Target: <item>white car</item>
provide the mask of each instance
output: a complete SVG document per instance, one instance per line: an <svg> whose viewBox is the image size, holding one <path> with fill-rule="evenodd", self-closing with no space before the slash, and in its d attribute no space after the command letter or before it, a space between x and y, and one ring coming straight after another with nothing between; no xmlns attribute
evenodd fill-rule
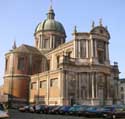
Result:
<svg viewBox="0 0 125 119"><path fill-rule="evenodd" d="M3 118L1 119L8 118L9 118L9 116L7 112L0 110L0 119Z"/></svg>

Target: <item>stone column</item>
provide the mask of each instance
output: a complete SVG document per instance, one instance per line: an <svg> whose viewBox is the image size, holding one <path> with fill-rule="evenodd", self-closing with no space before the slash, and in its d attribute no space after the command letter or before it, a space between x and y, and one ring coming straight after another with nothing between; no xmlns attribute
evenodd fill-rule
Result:
<svg viewBox="0 0 125 119"><path fill-rule="evenodd" d="M50 35L50 48L52 48L52 35Z"/></svg>
<svg viewBox="0 0 125 119"><path fill-rule="evenodd" d="M79 59L81 57L80 53L81 55L80 44L80 40L78 40L78 57Z"/></svg>
<svg viewBox="0 0 125 119"><path fill-rule="evenodd" d="M93 39L93 57L95 57L95 39Z"/></svg>
<svg viewBox="0 0 125 119"><path fill-rule="evenodd" d="M39 72L37 75L36 87L36 91L37 101L36 99L37 102L35 103L39 104L39 84L40 86L39 82L40 84L39 79L40 81Z"/></svg>
<svg viewBox="0 0 125 119"><path fill-rule="evenodd" d="M110 61L109 60L109 52L108 43L105 44L106 56L106 60Z"/></svg>
<svg viewBox="0 0 125 119"><path fill-rule="evenodd" d="M42 39L42 48L44 48L44 39Z"/></svg>
<svg viewBox="0 0 125 119"><path fill-rule="evenodd" d="M63 105L64 93L64 88L65 90L64 85L64 74L62 69L60 69L58 80L59 84L58 84L60 92L60 105Z"/></svg>
<svg viewBox="0 0 125 119"><path fill-rule="evenodd" d="M79 81L78 74L77 72L75 76L76 80L76 97L78 100L79 95L78 97L79 93L78 95L79 87Z"/></svg>
<svg viewBox="0 0 125 119"><path fill-rule="evenodd" d="M86 58L88 58L88 52L89 54L88 49L88 40L86 40Z"/></svg>
<svg viewBox="0 0 125 119"><path fill-rule="evenodd" d="M94 93L94 75L93 71L91 75L92 81L92 99L93 99L95 94Z"/></svg>
<svg viewBox="0 0 125 119"><path fill-rule="evenodd" d="M92 37L90 43L91 41L91 46L90 44L91 48L91 58L93 58L93 40Z"/></svg>
<svg viewBox="0 0 125 119"><path fill-rule="evenodd" d="M42 48L42 33L40 36L40 48Z"/></svg>
<svg viewBox="0 0 125 119"><path fill-rule="evenodd" d="M63 95L65 100L66 98L66 91L67 93L66 86L67 82L66 81L66 72L67 71L63 70L63 85L64 83L63 90Z"/></svg>
<svg viewBox="0 0 125 119"><path fill-rule="evenodd" d="M47 96L47 105L49 105L49 92L50 82L49 84L50 80L49 77L50 73L48 71L47 76L47 88L46 92Z"/></svg>
<svg viewBox="0 0 125 119"><path fill-rule="evenodd" d="M111 77L107 76L107 98L111 97L109 96L110 88L110 78Z"/></svg>
<svg viewBox="0 0 125 119"><path fill-rule="evenodd" d="M52 39L53 45L52 47L55 48L55 37L54 35Z"/></svg>
<svg viewBox="0 0 125 119"><path fill-rule="evenodd" d="M78 56L76 55L77 51L76 53L77 47L77 40L74 40L74 58L75 58Z"/></svg>
<svg viewBox="0 0 125 119"><path fill-rule="evenodd" d="M40 48L41 42L41 34L39 37L38 48Z"/></svg>
<svg viewBox="0 0 125 119"><path fill-rule="evenodd" d="M98 57L97 54L97 40L95 40L95 57L97 58Z"/></svg>
<svg viewBox="0 0 125 119"><path fill-rule="evenodd" d="M97 99L98 96L98 83L97 85L98 81L97 76L97 71L95 74L96 86L95 85L96 89L96 94L95 95Z"/></svg>
<svg viewBox="0 0 125 119"><path fill-rule="evenodd" d="M79 98L81 101L81 74L80 72L78 76L79 80Z"/></svg>
<svg viewBox="0 0 125 119"><path fill-rule="evenodd" d="M66 79L66 97L68 100L68 86L69 85L68 81L69 83L68 78L68 72L66 70L66 77L65 75Z"/></svg>
<svg viewBox="0 0 125 119"><path fill-rule="evenodd" d="M94 72L91 72L91 76L92 84L92 98L91 102L93 106L94 104L94 99L93 101L94 97L94 94L95 96L94 91Z"/></svg>
<svg viewBox="0 0 125 119"><path fill-rule="evenodd" d="M87 100L89 97L89 91L90 93L89 88L89 73L87 71Z"/></svg>

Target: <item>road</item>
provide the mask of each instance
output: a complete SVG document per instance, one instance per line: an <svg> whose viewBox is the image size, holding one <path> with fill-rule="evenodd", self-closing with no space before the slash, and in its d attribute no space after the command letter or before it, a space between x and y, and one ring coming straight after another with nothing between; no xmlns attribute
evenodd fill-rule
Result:
<svg viewBox="0 0 125 119"><path fill-rule="evenodd" d="M10 118L8 119L98 119L96 118L92 118L80 117L74 116L60 115L55 115L43 114L29 113L24 112L20 112L17 110L9 110L8 113L9 111ZM97 118L100 119L102 118Z"/></svg>

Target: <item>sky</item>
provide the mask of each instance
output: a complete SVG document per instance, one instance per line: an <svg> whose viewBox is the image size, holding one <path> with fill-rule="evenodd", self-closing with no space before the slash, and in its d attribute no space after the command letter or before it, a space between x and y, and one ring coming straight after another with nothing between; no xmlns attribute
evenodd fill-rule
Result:
<svg viewBox="0 0 125 119"><path fill-rule="evenodd" d="M95 25L99 25L99 19L101 18L103 22L103 25L108 27L108 30L110 34L111 38L109 42L109 47L110 63L113 64L115 60L118 64L120 73L120 78L125 78L125 54L122 52L125 52L125 0L53 0L52 5L56 15L56 20L62 23L66 31L67 37L66 41L68 41L72 40L72 34L75 24L77 27L77 31L80 32L88 32L92 29L91 28L92 21L95 21ZM4 69L5 61L5 53L12 49L13 42L16 41L17 46L20 46L22 44L26 44L34 46L34 33L35 29L39 22L43 21L46 17L46 12L47 14L50 4L50 0L0 0L0 84L3 84Z"/></svg>

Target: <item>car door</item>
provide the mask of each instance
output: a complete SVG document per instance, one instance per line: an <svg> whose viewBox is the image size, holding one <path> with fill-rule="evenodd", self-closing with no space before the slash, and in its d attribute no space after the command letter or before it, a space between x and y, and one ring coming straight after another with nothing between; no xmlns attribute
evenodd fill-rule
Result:
<svg viewBox="0 0 125 119"><path fill-rule="evenodd" d="M121 107L115 107L115 113L116 117L120 117L118 118L123 117L124 112L123 114L123 108Z"/></svg>

